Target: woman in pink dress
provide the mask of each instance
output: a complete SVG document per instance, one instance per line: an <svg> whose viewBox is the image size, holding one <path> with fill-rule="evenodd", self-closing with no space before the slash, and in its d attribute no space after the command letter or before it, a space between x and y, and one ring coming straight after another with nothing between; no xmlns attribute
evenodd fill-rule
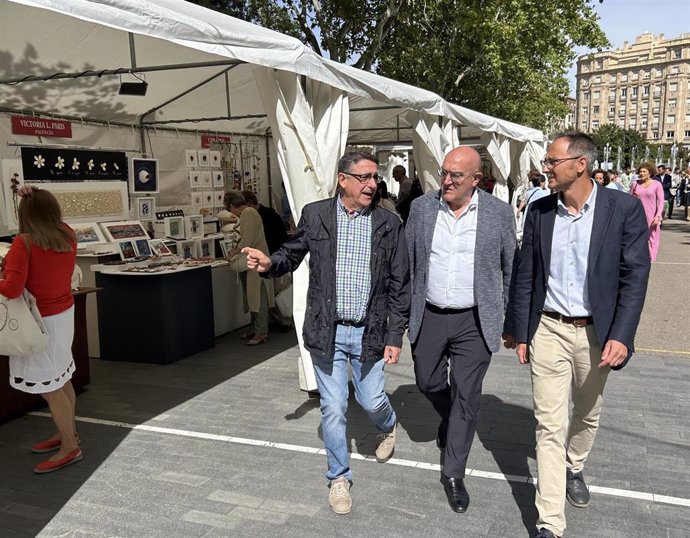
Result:
<svg viewBox="0 0 690 538"><path fill-rule="evenodd" d="M662 183L651 178L654 173L654 165L647 163L642 163L638 169L638 177L637 181L631 185L630 192L633 196L639 198L643 205L645 212L649 229L649 245L650 257L652 262L656 261L658 251L660 242L660 226L662 218L664 206L664 197Z"/></svg>

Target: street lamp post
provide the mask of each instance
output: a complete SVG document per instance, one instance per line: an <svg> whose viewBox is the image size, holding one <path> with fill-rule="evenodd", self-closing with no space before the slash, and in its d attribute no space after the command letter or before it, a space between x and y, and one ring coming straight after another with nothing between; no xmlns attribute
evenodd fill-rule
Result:
<svg viewBox="0 0 690 538"><path fill-rule="evenodd" d="M611 145L607 142L604 148L604 166L605 170L609 170L609 160L611 152Z"/></svg>
<svg viewBox="0 0 690 538"><path fill-rule="evenodd" d="M631 160L630 165L633 170L635 168L635 164L636 156L637 146L633 146L631 152Z"/></svg>
<svg viewBox="0 0 690 538"><path fill-rule="evenodd" d="M671 148L671 154L672 164L671 168L672 172L675 170L676 164L676 158L678 150L678 146L674 143Z"/></svg>

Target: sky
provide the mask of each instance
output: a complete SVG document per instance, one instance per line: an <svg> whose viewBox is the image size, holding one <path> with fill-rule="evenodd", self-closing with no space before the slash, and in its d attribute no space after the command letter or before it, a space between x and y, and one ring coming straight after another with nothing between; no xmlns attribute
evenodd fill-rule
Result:
<svg viewBox="0 0 690 538"><path fill-rule="evenodd" d="M676 37L685 32L690 32L690 0L605 0L602 4L597 0L593 6L600 18L599 23L601 28L607 35L613 49L621 48L626 40L630 43L634 43L635 37L645 32L650 32L656 35L663 32L666 39ZM570 83L570 95L575 97L575 84L576 62L568 73L568 79ZM576 48L578 56L590 52L587 48Z"/></svg>

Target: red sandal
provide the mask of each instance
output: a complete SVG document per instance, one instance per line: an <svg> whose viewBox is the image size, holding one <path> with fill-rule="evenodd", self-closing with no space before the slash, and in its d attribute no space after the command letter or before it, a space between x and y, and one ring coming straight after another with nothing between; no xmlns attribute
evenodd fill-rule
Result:
<svg viewBox="0 0 690 538"><path fill-rule="evenodd" d="M83 459L83 455L81 450L79 447L75 449L62 459L54 461L47 460L38 464L34 469L35 474L42 474L56 471Z"/></svg>

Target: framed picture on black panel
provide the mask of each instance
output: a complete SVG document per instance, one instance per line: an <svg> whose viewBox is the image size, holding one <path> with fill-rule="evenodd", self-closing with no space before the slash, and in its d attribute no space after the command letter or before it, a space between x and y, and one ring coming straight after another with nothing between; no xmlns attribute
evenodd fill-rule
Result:
<svg viewBox="0 0 690 538"><path fill-rule="evenodd" d="M159 193L158 159L147 159L133 158L132 161L131 188L131 192L136 193Z"/></svg>

